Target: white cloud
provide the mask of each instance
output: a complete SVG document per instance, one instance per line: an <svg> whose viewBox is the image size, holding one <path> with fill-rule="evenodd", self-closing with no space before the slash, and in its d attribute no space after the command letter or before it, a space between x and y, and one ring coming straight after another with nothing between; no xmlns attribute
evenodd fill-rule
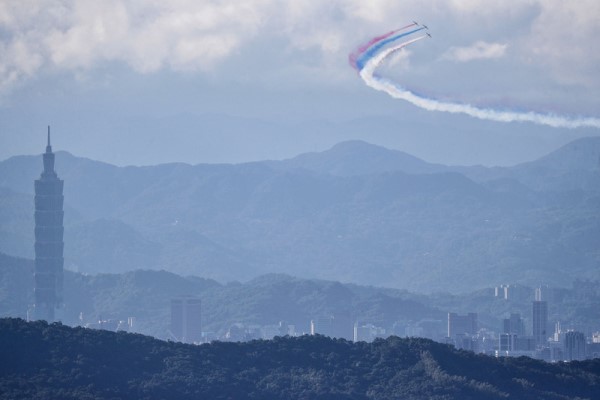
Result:
<svg viewBox="0 0 600 400"><path fill-rule="evenodd" d="M575 2L556 0L545 0L541 9L539 15L532 23L530 35L523 41L523 58L527 63L537 66L544 72L550 71L554 78L563 83L587 86L594 86L596 90L600 87L599 71L600 61L600 46L597 41L600 34L600 2L593 0L582 0Z"/></svg>
<svg viewBox="0 0 600 400"><path fill-rule="evenodd" d="M508 45L499 43L489 43L482 41L478 41L470 46L464 47L451 47L441 58L459 62L467 62L475 60L494 59L504 57Z"/></svg>
<svg viewBox="0 0 600 400"><path fill-rule="evenodd" d="M279 69L272 75L283 76L281 68L291 71L310 70L311 76L321 74L326 80L334 74L342 78L347 56L354 46L379 33L395 28L414 19L428 23L434 39L418 49L420 54L437 51L428 58L433 60L445 53L445 57L459 61L504 57L515 63L538 68L538 72L551 74L557 82L579 82L598 86L600 81L597 71L600 59L596 37L600 36L597 20L600 15L600 2L593 0L570 2L559 0L517 0L510 2L492 2L481 0L297 0L247 0L242 2L226 0L23 0L0 2L0 93L18 82L26 81L44 69L72 71L74 75L108 63L121 63L140 73L152 73L166 69L200 73L216 69L224 62L240 55L262 59L266 46L281 46L281 51L268 53L280 58L263 61ZM457 43L468 43L474 37L483 39L468 47L456 47ZM238 58L239 70L243 69L244 60ZM348 78L354 78L350 70Z"/></svg>
<svg viewBox="0 0 600 400"><path fill-rule="evenodd" d="M6 35L0 36L0 45L4 51L0 55L0 89L34 74L44 64L57 68L77 71L91 69L104 62L121 62L142 73L154 72L166 67L175 70L202 70L209 69L227 57L244 43L254 38L263 22L262 8L268 6L274 0L256 0L243 2L175 0L171 1L80 0L60 1L47 0L34 2L0 2L0 34L4 31ZM29 57L23 57L23 52L27 52Z"/></svg>
<svg viewBox="0 0 600 400"><path fill-rule="evenodd" d="M25 37L20 37L6 44L0 42L0 54L2 54L0 61L0 91L5 87L9 87L19 81L33 76L41 66L43 62L42 57L37 53L35 49Z"/></svg>
<svg viewBox="0 0 600 400"><path fill-rule="evenodd" d="M519 13L522 9L537 5L546 0L522 0L507 2L483 0L448 0L449 7L448 11L455 14L471 17L476 16L479 18L485 18L486 20L489 18L497 20L499 16L505 17L513 14Z"/></svg>

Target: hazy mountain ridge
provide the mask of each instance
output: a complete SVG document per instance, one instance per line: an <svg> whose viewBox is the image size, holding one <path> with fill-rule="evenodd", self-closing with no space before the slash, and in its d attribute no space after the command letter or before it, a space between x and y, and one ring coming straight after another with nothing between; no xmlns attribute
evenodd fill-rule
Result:
<svg viewBox="0 0 600 400"><path fill-rule="evenodd" d="M389 285L424 290L458 290L486 286L492 282L521 279L525 283L567 283L575 276L597 279L600 256L598 238L600 174L593 154L600 153L600 137L575 141L541 160L509 168L452 167L430 164L406 154L357 141L339 144L327 152L302 155L288 161L206 165L168 164L151 167L116 167L57 152L57 172L65 180L67 265L82 271L117 271L140 268L162 268L185 274L195 274L222 280L246 279L268 272L283 272L301 276ZM40 157L14 157L0 163L0 186L30 194L41 167ZM17 212L4 214L3 226L31 225L25 206L15 203L15 193L1 192L0 197ZM0 250L11 254L11 228L0 236ZM30 233L21 228L20 241L30 241L29 253L12 253L32 257L33 228ZM108 251L115 253L108 266L102 267L99 255ZM114 239L114 246L101 238L108 232ZM77 209L78 218L72 218L71 208Z"/></svg>
<svg viewBox="0 0 600 400"><path fill-rule="evenodd" d="M65 270L64 305L60 310L61 321L71 324L78 324L81 312L86 322L94 322L100 319L125 320L130 316L136 317L136 331L162 338L167 337L170 300L181 295L193 295L202 298L203 330L222 333L235 323L267 325L283 321L296 326L299 332L308 332L310 320L320 316L341 315L390 326L397 320L419 320L423 318L444 319L445 314L416 295L396 290L345 285L338 282L300 279L286 275L274 274L264 275L244 283L235 282L220 284L213 280L197 277L184 277L165 271L138 270L118 274L87 275ZM27 310L33 302L33 261L0 254L0 316L12 316L25 318Z"/></svg>
<svg viewBox="0 0 600 400"><path fill-rule="evenodd" d="M596 170L600 169L600 156L599 152L600 144L600 137L589 137L575 140L569 143L555 151L535 161L521 164L513 168L520 169L530 167L545 167L555 170Z"/></svg>
<svg viewBox="0 0 600 400"><path fill-rule="evenodd" d="M478 182L510 178L531 186L535 189L541 186L540 181L551 178L555 180L565 175L581 174L585 172L597 172L600 168L600 137L589 137L576 140L539 159L509 167L459 166L449 166L426 162L399 150L390 150L358 140L339 143L327 151L303 154L288 160L270 162L271 166L278 168L302 168L321 173L344 176L376 174L384 172L399 171L411 174L418 174L444 172L458 172ZM567 183L570 179L564 178L551 183L558 185ZM600 189L598 185L588 185L586 189ZM585 176L589 179L596 175Z"/></svg>
<svg viewBox="0 0 600 400"><path fill-rule="evenodd" d="M402 339L394 337L368 344L334 340L319 336L307 336L241 343L217 343L195 346L164 342L144 336L74 328L41 322L28 323L14 319L0 319L0 356L7 362L0 364L0 391L12 398L73 398L106 399L110 398L183 399L203 397L211 398L270 399L388 399L392 398L423 399L441 398L448 399L514 398L525 399L591 399L600 396L600 360L580 362L551 364L526 358L495 358L454 350L450 346L423 339Z"/></svg>
<svg viewBox="0 0 600 400"><path fill-rule="evenodd" d="M440 338L446 334L447 312L477 312L480 326L495 331L502 330L502 318L508 317L510 313L520 312L529 327L534 289L525 287L508 300L495 297L493 287L458 295L443 293L426 295L395 289L319 280L310 280L279 274L266 274L246 282L232 282L225 284L201 277L181 276L165 271L136 270L119 274L88 275L65 270L64 293L64 305L57 313L64 323L76 325L101 320L126 321L128 317L135 317L135 331L161 338L168 338L170 299L184 295L193 295L202 299L202 322L204 331L223 334L235 323L263 326L282 323L294 325L298 333L309 332L309 320L325 316L344 317L348 322L345 337L351 335L350 327L355 321L374 324L399 335L404 335L404 326L428 324L430 334L437 332ZM600 300L600 287L597 281L578 281L571 288L553 289L552 299L549 303L549 320L560 320L563 326L586 332L597 328L600 312L596 306ZM15 317L26 318L28 308L33 304L33 260L10 257L0 253L0 317Z"/></svg>
<svg viewBox="0 0 600 400"><path fill-rule="evenodd" d="M346 176L376 174L384 172L399 171L412 174L430 173L447 171L448 167L438 164L432 164L399 150L391 150L362 141L356 140L340 143L323 152L306 153L287 160L268 162L271 167L282 169L302 168L321 173L326 173L339 176ZM355 162L358 157L359 163Z"/></svg>

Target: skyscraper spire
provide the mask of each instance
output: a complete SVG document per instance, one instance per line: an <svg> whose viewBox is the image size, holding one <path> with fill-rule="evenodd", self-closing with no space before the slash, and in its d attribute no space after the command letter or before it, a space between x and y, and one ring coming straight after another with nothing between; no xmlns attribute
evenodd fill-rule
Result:
<svg viewBox="0 0 600 400"><path fill-rule="evenodd" d="M48 153L52 152L51 146L50 135L50 127L48 124L47 141L46 153Z"/></svg>
<svg viewBox="0 0 600 400"><path fill-rule="evenodd" d="M47 139L47 144L45 153L43 155L43 160L44 168L43 175L49 175L56 176L56 173L54 171L54 164L55 156L52 150L50 138L50 126L48 126Z"/></svg>

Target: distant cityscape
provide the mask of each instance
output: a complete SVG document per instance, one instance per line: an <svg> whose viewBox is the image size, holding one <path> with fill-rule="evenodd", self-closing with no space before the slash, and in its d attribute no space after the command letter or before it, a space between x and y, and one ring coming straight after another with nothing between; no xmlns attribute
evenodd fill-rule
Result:
<svg viewBox="0 0 600 400"><path fill-rule="evenodd" d="M502 320L502 330L498 332L479 327L477 312L461 315L449 311L447 321L437 320L422 320L417 323L396 323L390 328L380 327L366 321L353 321L349 316L337 315L320 316L310 320L310 331L299 331L295 325L281 321L277 324L265 325L234 323L222 335L202 330L201 300L197 297L187 296L172 299L170 307L171 313L170 328L163 339L192 344L202 344L214 341L235 341L266 340L279 336L322 335L354 341L371 342L379 338L386 338L392 335L402 337L421 337L452 345L457 348L497 357L516 357L525 356L550 362L581 360L600 357L600 331L587 336L583 333L572 329L564 329L559 321L552 323L548 319L548 299L552 299L552 289L547 287L535 288L535 299L531 304L531 325L526 327L525 319L518 313L511 313L509 317ZM89 328L136 332L135 318L131 317L126 321L107 320L84 324ZM495 296L507 300L512 295L522 292L524 288L518 285L502 285L495 288ZM440 332L445 328L445 334Z"/></svg>
<svg viewBox="0 0 600 400"><path fill-rule="evenodd" d="M572 329L562 327L560 321L548 321L548 304L553 298L553 290L545 285L535 289L534 298L531 304L531 316L529 320L518 313L512 313L502 320L502 328L499 332L480 327L477 313L460 314L453 312L448 312L446 321L431 319L422 319L417 322L398 321L391 327L380 327L371 322L357 319L350 315L317 315L307 324L311 329L304 331L284 321L269 325L234 323L223 333L202 331L202 300L194 296L183 296L171 299L169 328L162 339L193 344L209 343L213 341L245 341L261 339L271 339L276 336L324 335L359 342L370 342L393 335L403 337L422 337L449 344L461 349L498 357L526 356L551 362L579 360L600 357L600 331L589 334ZM28 319L44 319L50 322L55 321L55 309L59 308L62 301L63 271L63 181L59 179L54 169L54 156L50 142L50 128L48 127L47 147L43 157L44 169L39 179L35 181L35 249L34 292L35 303L28 312ZM137 331L136 317L132 316L125 320L101 319L92 323L86 322L86 318L81 312L78 324L87 328L133 332ZM516 285L499 285L494 290L494 297L505 300L524 299L530 295L523 286Z"/></svg>

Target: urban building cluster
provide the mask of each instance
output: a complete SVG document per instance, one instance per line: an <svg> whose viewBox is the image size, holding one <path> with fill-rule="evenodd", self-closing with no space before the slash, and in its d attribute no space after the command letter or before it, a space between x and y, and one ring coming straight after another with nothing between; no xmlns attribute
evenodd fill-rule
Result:
<svg viewBox="0 0 600 400"><path fill-rule="evenodd" d="M600 358L600 331L587 336L582 332L570 329L564 329L559 321L551 324L548 318L548 302L542 298L543 288L537 288L535 300L531 303L530 326L526 326L525 320L520 313L512 313L502 320L501 331L497 332L479 326L477 313L460 314L449 311L446 321L429 319L424 319L416 323L397 321L392 327L387 329L373 324L354 321L348 316L324 316L315 318L310 321L308 330L298 330L296 325L281 321L268 325L233 323L225 330L218 332L203 331L202 326L202 300L194 296L183 296L170 300L170 322L164 339L191 344L202 344L217 341L246 341L263 339L267 340L279 336L321 335L355 341L371 342L378 338L385 338L393 335L401 337L424 337L455 346L457 348L498 357L514 357L525 356L551 362L581 360L592 358ZM137 332L136 317L129 317L125 320L101 319L92 323L84 323L83 315L80 315L81 325L88 328L118 331Z"/></svg>
<svg viewBox="0 0 600 400"><path fill-rule="evenodd" d="M549 293L549 288L545 287L535 288L535 298L531 305L531 329L528 333L524 321L520 314L514 313L508 318L503 319L502 331L498 333L487 331L478 327L477 314L459 315L452 313L448 313L448 334L445 341L459 348L501 357L506 356L526 356L547 361L569 361L600 357L600 332L595 333L588 337L583 333L572 329L563 329L559 320L555 322L552 330L548 315L548 302L544 293ZM501 286L496 288L495 296L508 299L511 286ZM513 286L511 290L519 290L518 287Z"/></svg>
<svg viewBox="0 0 600 400"><path fill-rule="evenodd" d="M545 287L535 288L535 298L531 304L531 326L527 327L524 318L518 313L512 313L502 320L501 332L480 328L477 313L460 314L449 312L447 321L431 320L421 320L418 324L397 322L389 329L352 320L349 315L317 317L311 320L309 332L298 332L296 326L282 321L276 324L263 326L235 323L223 333L203 332L201 328L201 302L199 298L187 297L171 300L171 325L169 333L169 339L183 342L200 344L216 340L225 341L244 341L258 339L270 339L276 336L296 336L304 334L318 334L350 340L370 342L378 338L385 338L392 335L404 337L425 337L455 346L457 348L498 357L524 356L549 361L569 361L600 357L600 331L588 337L582 332L570 329L563 329L560 322L556 322L551 330L548 318L548 301L543 299L544 293L550 290ZM501 297L505 296L507 287L501 287ZM444 334L440 334L440 329L445 324L446 330Z"/></svg>
<svg viewBox="0 0 600 400"><path fill-rule="evenodd" d="M553 331L549 330L548 311L548 303L541 299L532 301L531 334L527 334L525 323L520 314L514 313L502 321L502 332L496 332L479 327L477 313L462 314L448 313L446 336L439 334L439 329L442 324L440 320L424 320L416 324L395 323L390 330L368 323L352 322L348 318L331 316L321 317L310 320L310 332L298 332L295 325L288 324L283 321L272 325L245 325L241 323L234 323L222 336L212 332L186 333L188 325L198 329L201 319L200 300L196 298L195 305L182 312L180 300L173 300L171 307L171 328L169 336L171 340L197 344L206 343L216 340L227 341L244 341L258 339L271 339L276 336L296 336L306 334L317 334L351 340L368 342L393 335L404 337L425 337L449 344L461 349L498 357L514 357L525 356L550 361L569 361L600 357L600 331L586 337L584 333L569 329L563 330L559 321L555 323ZM178 337L174 332L181 332ZM190 340L194 336L198 340Z"/></svg>

